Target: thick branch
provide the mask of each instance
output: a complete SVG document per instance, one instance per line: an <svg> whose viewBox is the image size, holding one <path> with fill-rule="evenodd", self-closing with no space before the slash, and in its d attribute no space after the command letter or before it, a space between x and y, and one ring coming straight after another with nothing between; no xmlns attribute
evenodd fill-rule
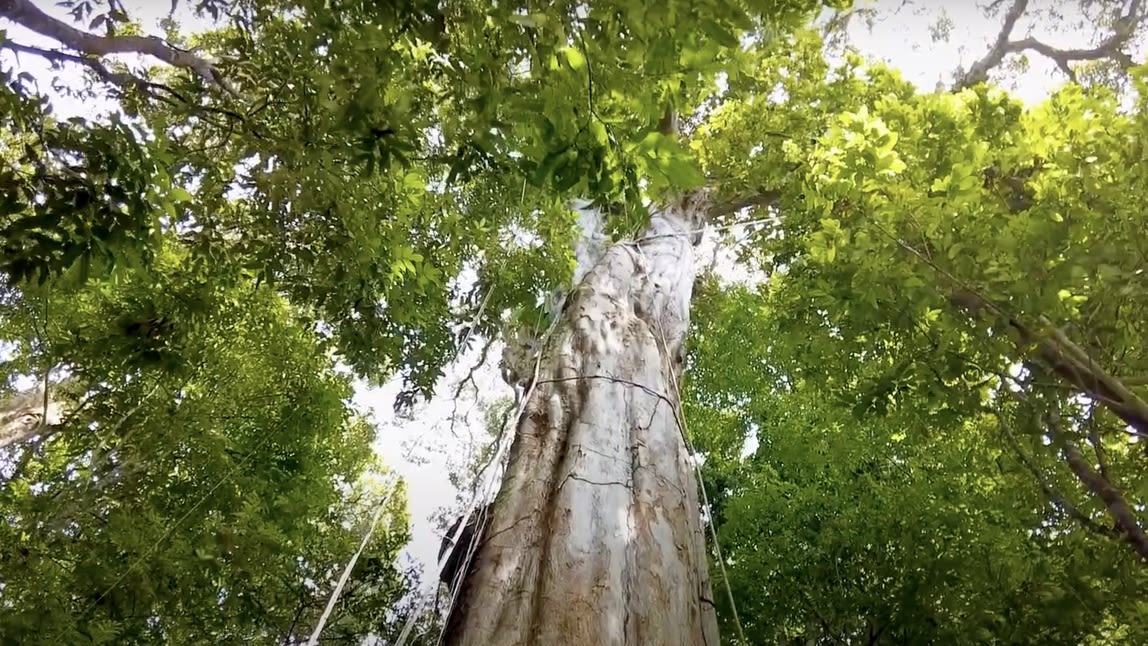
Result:
<svg viewBox="0 0 1148 646"><path fill-rule="evenodd" d="M100 57L116 54L139 54L148 55L172 66L191 70L207 83L218 85L231 94L235 94L214 65L190 52L176 48L160 38L152 36L122 35L109 37L88 33L49 15L37 7L29 0L0 0L0 16L41 35L55 40L67 47L87 56Z"/></svg>
<svg viewBox="0 0 1148 646"><path fill-rule="evenodd" d="M1099 524L1068 501L1053 488L1040 469L1024 451L1009 428L1000 412L992 411L996 417L1001 430L1007 442L1023 466L1027 469L1037 482L1040 488L1053 507L1079 523L1082 527L1096 534L1110 538L1118 538L1121 534L1117 531Z"/></svg>
<svg viewBox="0 0 1148 646"><path fill-rule="evenodd" d="M103 81L121 90L136 89L150 98L170 103L177 101L200 112L203 119L222 128L226 125L210 119L203 113L214 113L245 124L251 128L251 133L262 140L266 136L255 129L248 118L237 112L212 105L203 105L168 85L147 80L130 73L112 71L99 59L56 50L49 50L9 41L0 42L0 50L6 49L19 54L31 54L55 63L70 62L85 66L90 69Z"/></svg>
<svg viewBox="0 0 1148 646"><path fill-rule="evenodd" d="M1118 527L1125 535L1128 542L1141 558L1148 559L1148 537L1119 490L1108 480L1096 472L1088 462L1080 448L1075 442L1065 440L1065 458L1072 471L1091 493L1101 499ZM1049 421L1054 434L1065 437L1057 419L1054 415Z"/></svg>
<svg viewBox="0 0 1148 646"><path fill-rule="evenodd" d="M1011 330L1016 348L1024 354L1034 347L1040 362L1081 393L1098 402L1121 419L1143 437L1148 437L1148 404L1119 379L1110 374L1044 316L1037 317L1037 327L1032 327L982 296L936 264L932 259L879 225L879 229L902 249L912 254L957 287L947 295L950 304L972 319L987 318Z"/></svg>
<svg viewBox="0 0 1148 646"><path fill-rule="evenodd" d="M1004 57L1009 51L1009 38L1017 22L1027 7L1027 0L1014 0L1012 6L1007 10L1002 27L993 45L985 56L975 62L965 74L957 81L955 89L960 89L974 85L987 79L988 71L1000 64Z"/></svg>
<svg viewBox="0 0 1148 646"><path fill-rule="evenodd" d="M765 191L758 193L735 197L726 201L712 203L708 209L708 219L713 221L722 217L736 213L745 208L761 206L768 206L776 204L780 198L780 193L773 191Z"/></svg>
<svg viewBox="0 0 1148 646"><path fill-rule="evenodd" d="M949 295L950 303L972 317L990 314L1003 319L1016 334L1016 344L1019 349L1035 346L1037 356L1042 363L1079 391L1101 404L1142 435L1148 437L1148 404L1118 379L1108 374L1102 367L1061 331L1057 329L1041 316L1040 324L1048 331L1034 330L1016 318L1007 314L977 294L967 291L957 291Z"/></svg>
<svg viewBox="0 0 1148 646"><path fill-rule="evenodd" d="M1142 12L1143 0L1132 0L1124 14L1116 20L1112 33L1095 47L1084 49L1059 49L1031 37L1015 40L1008 39L1017 21L1027 7L1027 0L1015 0L1006 14L1002 28L994 44L986 55L972 65L968 71L956 81L955 89L962 89L987 80L989 71L999 65L1006 55L1031 50L1051 59L1072 81L1076 80L1075 71L1070 67L1071 62L1111 59L1126 71L1134 64L1131 57L1122 50L1133 34L1137 25L1144 17Z"/></svg>
<svg viewBox="0 0 1148 646"><path fill-rule="evenodd" d="M9 41L0 43L0 49L7 49L14 52L35 55L54 63L71 62L85 66L93 71L104 81L121 88L134 87L154 96L150 89L153 84L131 74L112 72L100 60L57 50L48 50Z"/></svg>

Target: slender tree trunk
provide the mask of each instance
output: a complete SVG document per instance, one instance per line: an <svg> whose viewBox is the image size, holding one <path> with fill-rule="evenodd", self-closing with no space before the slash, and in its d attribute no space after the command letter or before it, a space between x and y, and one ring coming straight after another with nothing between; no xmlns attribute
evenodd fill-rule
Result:
<svg viewBox="0 0 1148 646"><path fill-rule="evenodd" d="M704 196L699 193L655 215L642 239L609 247L568 297L560 322L543 349L537 379L525 403L502 485L449 621L444 643L454 646L598 645L718 646L718 637L696 483L684 442L678 407L681 349L685 337L694 278L694 250L704 218Z"/></svg>

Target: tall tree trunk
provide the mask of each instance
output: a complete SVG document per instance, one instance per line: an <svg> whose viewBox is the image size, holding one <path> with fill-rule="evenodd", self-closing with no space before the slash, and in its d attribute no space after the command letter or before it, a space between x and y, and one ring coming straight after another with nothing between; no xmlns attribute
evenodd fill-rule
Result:
<svg viewBox="0 0 1148 646"><path fill-rule="evenodd" d="M561 319L542 351L537 378L526 399L503 482L449 619L444 643L454 646L599 645L718 646L718 634L695 479L683 437L678 401L682 343L686 334L694 276L694 251L704 220L704 194L697 193L656 214L642 239L609 247L567 299Z"/></svg>

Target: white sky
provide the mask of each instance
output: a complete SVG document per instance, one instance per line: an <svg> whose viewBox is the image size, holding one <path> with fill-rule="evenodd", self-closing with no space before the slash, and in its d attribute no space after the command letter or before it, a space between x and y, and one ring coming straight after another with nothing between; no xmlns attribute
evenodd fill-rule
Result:
<svg viewBox="0 0 1148 646"><path fill-rule="evenodd" d="M472 397L458 404L459 413L470 413L451 427L454 386L477 359L477 351L465 354L439 385L439 397L417 408L414 421L395 419L391 407L400 385L396 382L374 390L359 385L353 402L372 417L379 429L376 451L407 481L414 538L405 555L424 566L425 578L432 580L440 539L428 517L444 506L454 506L456 492L447 479L448 473L466 463L466 455L485 434L482 412ZM974 3L922 0L904 7L902 0L859 2L861 6L877 6L882 14L870 32L860 19L851 24L851 42L867 56L887 60L924 91L932 91L938 82L950 83L952 71L960 65L967 66L984 54L999 30L999 19L985 19ZM1054 65L1033 55L1031 67L1020 82L1010 85L1015 94L1029 102L1041 99L1061 78L1053 75ZM127 1L129 13L142 22L146 32L162 36L158 23L168 9L169 2ZM487 367L475 377L487 401L508 396L511 392L498 377L494 367L499 355L493 351ZM47 64L34 56L22 55L16 60L10 52L2 52L2 60L37 75L47 88L51 75ZM12 41L51 49L54 43L0 19L0 29L7 29ZM954 24L948 42L933 42L929 32L943 6ZM61 96L54 104L61 114L91 114L101 106L91 102L83 103ZM1086 46L1091 33L1045 35L1047 41L1059 47ZM67 18L53 0L40 0L37 4L50 14ZM1013 38L1023 37L1028 23L1021 21ZM184 26L194 28L194 20L182 19ZM1040 7L1045 2L1031 2L1029 6Z"/></svg>

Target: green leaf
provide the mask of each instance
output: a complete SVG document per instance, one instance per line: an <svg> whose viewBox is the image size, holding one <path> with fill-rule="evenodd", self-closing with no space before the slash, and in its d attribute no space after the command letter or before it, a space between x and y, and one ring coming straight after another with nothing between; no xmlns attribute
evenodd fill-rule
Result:
<svg viewBox="0 0 1148 646"><path fill-rule="evenodd" d="M193 196L185 189L180 187L173 187L169 195L170 198L173 203L189 202L193 200Z"/></svg>
<svg viewBox="0 0 1148 646"><path fill-rule="evenodd" d="M586 59L582 52L573 47L568 47L563 50L567 64L574 70L582 70L586 65Z"/></svg>

